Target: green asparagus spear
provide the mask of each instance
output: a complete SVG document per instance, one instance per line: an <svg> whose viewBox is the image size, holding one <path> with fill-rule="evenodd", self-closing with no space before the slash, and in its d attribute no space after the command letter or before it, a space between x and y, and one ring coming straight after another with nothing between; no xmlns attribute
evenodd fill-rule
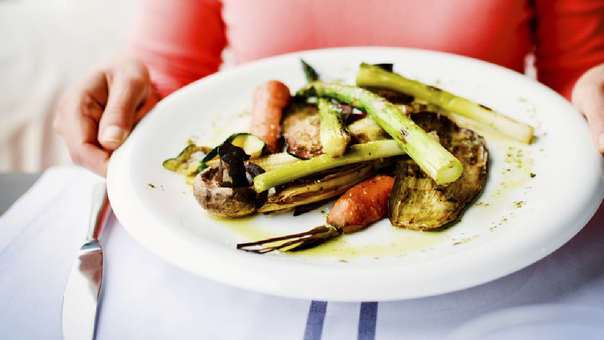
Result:
<svg viewBox="0 0 604 340"><path fill-rule="evenodd" d="M316 81L299 90L297 95L304 96L318 95L316 96L333 98L341 102L349 104L365 112L395 140L399 145L420 167L423 171L439 185L453 182L459 178L463 170L461 163L456 158L409 118L401 112L400 108L392 104L382 97L359 87Z"/></svg>
<svg viewBox="0 0 604 340"><path fill-rule="evenodd" d="M420 100L414 100L411 105L413 111L418 112L427 111L437 113L448 118L461 127L471 130L488 139L492 138L495 139L510 139L511 137L496 129L490 125L467 117L444 109L436 105L427 103L427 102ZM349 126L350 133L354 136L353 128ZM408 106L398 106L403 110L408 108Z"/></svg>
<svg viewBox="0 0 604 340"><path fill-rule="evenodd" d="M313 81L319 80L319 75L314 68L307 63L302 59L300 59L300 60L304 74L306 79L309 83Z"/></svg>
<svg viewBox="0 0 604 340"><path fill-rule="evenodd" d="M374 66L379 67L386 71L391 72L393 72L393 64L391 63L379 63L377 64L371 64Z"/></svg>
<svg viewBox="0 0 604 340"><path fill-rule="evenodd" d="M343 154L350 140L350 136L343 125L343 119L339 106L332 103L328 100L323 98L319 98L318 103L320 123L320 141L325 153L333 157L337 157ZM319 75L314 68L302 59L300 60L305 77L308 83L319 80Z"/></svg>
<svg viewBox="0 0 604 340"><path fill-rule="evenodd" d="M492 109L483 105L473 102L468 99L458 96L433 86L427 85L418 81L406 78L398 74L387 71L377 66L362 63L356 78L356 82L358 86L369 87L381 87L411 95L417 98L438 106L444 109L484 124L512 138L525 143L530 143L533 136L533 128L529 125L519 122Z"/></svg>
<svg viewBox="0 0 604 340"><path fill-rule="evenodd" d="M318 98L318 109L320 121L320 141L324 152L331 157L339 157L344 153L350 140L350 134L344 129L342 116L339 106L324 98Z"/></svg>
<svg viewBox="0 0 604 340"><path fill-rule="evenodd" d="M391 157L404 154L405 153L394 140L383 140L361 144L356 144L351 146L349 151L337 158L330 157L329 155L325 154L306 160L301 160L293 163L287 166L268 171L255 177L254 180L254 189L259 193L281 184L287 183L314 173L346 165L377 159Z"/></svg>

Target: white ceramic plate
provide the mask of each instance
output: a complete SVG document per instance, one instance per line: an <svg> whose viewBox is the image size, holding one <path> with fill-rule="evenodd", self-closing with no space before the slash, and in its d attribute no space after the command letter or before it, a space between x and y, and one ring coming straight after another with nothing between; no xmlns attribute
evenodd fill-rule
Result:
<svg viewBox="0 0 604 340"><path fill-rule="evenodd" d="M567 101L546 87L522 75L488 63L454 55L411 49L389 48L343 48L302 52L265 59L210 76L178 91L163 100L140 123L123 146L112 155L107 180L110 200L118 219L133 237L157 255L187 270L212 279L243 288L281 296L344 301L405 299L445 293L480 284L514 272L539 260L565 243L583 227L596 210L603 196L602 161L591 141L586 123ZM235 243L272 235L280 235L306 230L324 223L327 206L294 218L291 213L275 216L258 216L233 223L210 218L199 206L182 178L162 168L162 161L178 154L190 137L208 145L216 143L234 131L244 130L249 118L244 112L249 108L254 87L265 80L276 79L283 81L294 91L305 83L299 63L300 56L315 67L325 80L343 80L352 84L359 62L394 62L396 71L477 101L533 125L538 139L530 147L488 138L490 153L489 177L484 191L458 224L441 233L416 232L397 229L384 220L363 231L349 235L306 253L257 255L236 250Z"/></svg>

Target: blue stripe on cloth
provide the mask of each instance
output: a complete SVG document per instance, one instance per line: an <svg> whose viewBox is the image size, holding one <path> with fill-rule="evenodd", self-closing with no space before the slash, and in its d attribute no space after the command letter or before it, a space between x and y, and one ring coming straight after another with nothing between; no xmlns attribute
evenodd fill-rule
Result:
<svg viewBox="0 0 604 340"><path fill-rule="evenodd" d="M374 340L375 338L376 324L378 308L378 302L362 302L361 305L359 319L358 329L358 333L357 340Z"/></svg>
<svg viewBox="0 0 604 340"><path fill-rule="evenodd" d="M323 327L326 311L327 306L327 302L321 301L312 301L310 305L304 336L304 340L320 340L322 335Z"/></svg>

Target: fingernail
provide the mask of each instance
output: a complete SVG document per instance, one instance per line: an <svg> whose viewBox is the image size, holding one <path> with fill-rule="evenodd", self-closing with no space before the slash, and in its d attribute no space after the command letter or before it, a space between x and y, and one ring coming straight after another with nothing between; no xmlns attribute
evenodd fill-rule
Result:
<svg viewBox="0 0 604 340"><path fill-rule="evenodd" d="M117 126L107 126L103 131L100 140L103 142L112 143L110 142L121 144L125 141L129 133L128 131L124 129Z"/></svg>
<svg viewBox="0 0 604 340"><path fill-rule="evenodd" d="M603 150L604 152L604 133L601 133L598 138L598 142L600 150Z"/></svg>

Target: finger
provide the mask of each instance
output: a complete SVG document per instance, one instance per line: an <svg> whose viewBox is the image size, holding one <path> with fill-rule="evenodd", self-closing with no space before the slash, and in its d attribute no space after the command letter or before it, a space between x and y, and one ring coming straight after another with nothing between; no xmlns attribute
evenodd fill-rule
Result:
<svg viewBox="0 0 604 340"><path fill-rule="evenodd" d="M98 122L104 109L107 99L107 85L105 76L102 73L98 72L86 77L79 85L66 92L59 101L55 115L54 128L59 134L64 135L68 133L75 125L70 121L80 114L91 117Z"/></svg>
<svg viewBox="0 0 604 340"><path fill-rule="evenodd" d="M589 127L596 146L604 156L604 63L601 64L593 67L582 75L575 84L572 94L572 101L579 111L585 115L589 123Z"/></svg>
<svg viewBox="0 0 604 340"><path fill-rule="evenodd" d="M91 170L101 176L106 177L107 167L110 155L107 151L102 149L98 146L93 144L87 143L81 143L72 150L70 154L75 163Z"/></svg>
<svg viewBox="0 0 604 340"><path fill-rule="evenodd" d="M161 99L151 84L149 94L144 102L139 105L139 109L137 111L135 119L135 124L139 122L159 101Z"/></svg>
<svg viewBox="0 0 604 340"><path fill-rule="evenodd" d="M85 167L102 176L106 175L107 164L110 156L109 152L101 148L96 141L98 124L97 120L93 118L93 114L88 115L81 112L76 112L71 119L72 129L65 135L70 151L70 155L74 163Z"/></svg>
<svg viewBox="0 0 604 340"><path fill-rule="evenodd" d="M583 84L579 84L573 92L573 102L579 111L584 114L588 121L591 134L596 146L601 153L604 154L604 91L598 86L586 86Z"/></svg>
<svg viewBox="0 0 604 340"><path fill-rule="evenodd" d="M74 88L63 96L58 104L54 122L55 129L64 139L68 147L70 155L74 163L80 165L84 166L101 175L105 175L109 153L101 148L96 141L97 135L98 122L104 109L104 105L97 100L103 100L103 90L107 88L104 82L104 77L93 76L88 78L78 86Z"/></svg>
<svg viewBox="0 0 604 340"><path fill-rule="evenodd" d="M588 120L592 136L596 145L599 149L600 153L604 155L604 100L602 100L599 106L594 105L588 109L584 112Z"/></svg>
<svg viewBox="0 0 604 340"><path fill-rule="evenodd" d="M135 122L137 107L144 102L149 93L149 83L148 78L140 75L133 76L129 74L118 73L109 80L109 95L105 109L100 121L98 140L103 147L108 150L114 150L124 142L131 130Z"/></svg>

